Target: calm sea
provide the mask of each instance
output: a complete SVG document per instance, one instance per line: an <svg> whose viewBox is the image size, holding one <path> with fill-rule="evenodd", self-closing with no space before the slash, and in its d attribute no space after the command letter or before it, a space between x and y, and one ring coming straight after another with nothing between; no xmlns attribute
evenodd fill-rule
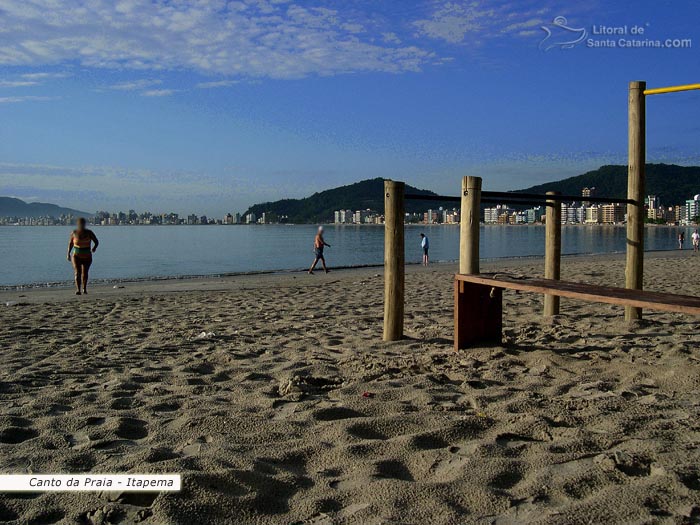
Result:
<svg viewBox="0 0 700 525"><path fill-rule="evenodd" d="M93 280L118 280L300 269L308 267L313 260L312 245L316 227L301 225L278 225L238 226L117 226L92 228L101 242L90 273ZM0 226L0 287L26 284L51 285L64 284L72 279L72 267L65 258L71 227L22 227ZM383 264L383 226L333 226L326 227L326 240L333 246L326 249L326 258L330 267ZM481 237L481 256L486 259L544 255L544 226L484 226ZM611 226L572 226L563 228L563 254L618 252L625 250L625 228ZM458 259L459 226L407 226L406 231L406 262L419 262L421 257L419 232L425 232L430 240L432 261L453 261ZM646 228L646 249L651 250L676 249L679 228ZM686 233L686 246L690 245L691 228L682 228Z"/></svg>

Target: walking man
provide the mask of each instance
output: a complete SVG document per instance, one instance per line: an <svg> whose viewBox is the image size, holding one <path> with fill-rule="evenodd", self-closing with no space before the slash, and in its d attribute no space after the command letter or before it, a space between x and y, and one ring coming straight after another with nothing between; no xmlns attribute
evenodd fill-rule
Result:
<svg viewBox="0 0 700 525"><path fill-rule="evenodd" d="M422 240L421 241L421 245L423 252L423 257L422 262L425 267L429 264L429 241L427 236L423 233L421 233L420 236Z"/></svg>
<svg viewBox="0 0 700 525"><path fill-rule="evenodd" d="M323 233L324 231L323 226L319 226L314 242L314 248L315 258L313 263L309 270L308 274L313 274L313 271L320 259L325 273L328 273L324 256L323 252L325 246L330 247L330 245L326 243L323 237Z"/></svg>
<svg viewBox="0 0 700 525"><path fill-rule="evenodd" d="M693 247L694 254L700 251L700 234L697 229L696 229L691 236Z"/></svg>

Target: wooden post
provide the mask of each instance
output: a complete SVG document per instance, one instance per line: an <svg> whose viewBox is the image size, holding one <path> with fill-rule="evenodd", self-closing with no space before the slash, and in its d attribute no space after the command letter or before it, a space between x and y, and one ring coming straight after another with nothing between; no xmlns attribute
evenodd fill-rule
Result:
<svg viewBox="0 0 700 525"><path fill-rule="evenodd" d="M383 337L384 341L394 341L403 338L404 306L404 281L405 277L404 226L405 219L404 202L405 184L401 182L386 180L384 184L385 230L384 279L384 322Z"/></svg>
<svg viewBox="0 0 700 525"><path fill-rule="evenodd" d="M557 201L548 199L546 213L546 222L545 267L545 278L559 280L560 276L561 254L561 203ZM560 307L560 296L546 294L544 297L544 316L551 316L558 315ZM547 195L556 195L560 192L547 192Z"/></svg>
<svg viewBox="0 0 700 525"><path fill-rule="evenodd" d="M629 156L628 173L628 187L627 198L634 202L627 205L626 278L626 289L643 290L644 225L645 162L646 158L645 131L645 96L646 82L640 81L634 81L629 84L628 149ZM625 306L625 319L629 321L642 318L642 311L640 307Z"/></svg>
<svg viewBox="0 0 700 525"><path fill-rule="evenodd" d="M460 236L460 255L459 272L463 274L479 274L479 246L481 191L482 179L478 177L465 176L462 180L461 205Z"/></svg>
<svg viewBox="0 0 700 525"><path fill-rule="evenodd" d="M455 278L454 291L455 306L454 317L454 344L456 351L472 344L487 342L491 344L500 344L502 340L502 289L470 284ZM460 237L460 255L459 274L476 275L480 273L479 265L480 215L482 178L478 177L462 177Z"/></svg>

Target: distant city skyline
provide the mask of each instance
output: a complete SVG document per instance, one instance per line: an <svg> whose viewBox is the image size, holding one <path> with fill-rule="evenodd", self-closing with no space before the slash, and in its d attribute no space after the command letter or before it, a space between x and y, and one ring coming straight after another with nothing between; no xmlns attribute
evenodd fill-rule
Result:
<svg viewBox="0 0 700 525"><path fill-rule="evenodd" d="M214 217L192 213L183 216L174 212L137 212L133 210L115 212L99 211L86 217L89 224L105 226L136 225L256 225L289 223L289 215L277 216L274 212L248 213L228 212L222 217ZM582 187L580 200L561 201L561 224L618 224L626 222L627 206L620 203L602 203L590 202L596 198L596 187ZM685 199L681 204L664 204L657 195L649 194L644 199L645 219L648 223L688 226L700 224L700 194ZM499 204L485 207L479 221L485 224L513 225L543 223L545 214L545 206L522 207ZM332 218L319 222L339 225L353 225L384 224L384 214L379 210L368 208L359 210L347 209L335 210ZM456 224L460 222L460 211L458 207L446 208L441 207L420 212L405 212L405 224ZM18 216L0 216L0 225L40 226L53 225L73 225L77 215L63 213L59 216L22 217Z"/></svg>
<svg viewBox="0 0 700 525"><path fill-rule="evenodd" d="M450 195L462 175L480 175L492 190L511 190L577 175L605 164L627 164L627 85L630 80L647 80L651 87L698 82L700 3L688 0L668 4L594 0L583 5L551 1L408 0L404 2L359 0L343 3L318 0L157 1L1 0L0 13L6 30L0 33L0 195L82 209L168 209L184 215L192 211L217 217L262 202L293 198L373 177L401 179L414 186ZM648 102L648 161L699 166L700 93L691 92L656 98ZM555 34L565 26L576 31L574 44Z"/></svg>

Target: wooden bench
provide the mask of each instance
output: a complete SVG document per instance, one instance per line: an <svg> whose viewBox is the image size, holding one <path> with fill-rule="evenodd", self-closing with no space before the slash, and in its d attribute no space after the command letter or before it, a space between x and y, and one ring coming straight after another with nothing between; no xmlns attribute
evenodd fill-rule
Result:
<svg viewBox="0 0 700 525"><path fill-rule="evenodd" d="M461 349L478 342L484 342L500 344L502 340L502 289L508 289L539 293L588 301L644 308L695 315L700 315L700 297L696 297L587 284L548 279L528 278L516 278L499 274L480 274L476 275L456 274L454 291L455 295L455 308L454 312L455 330L454 339L455 349Z"/></svg>

